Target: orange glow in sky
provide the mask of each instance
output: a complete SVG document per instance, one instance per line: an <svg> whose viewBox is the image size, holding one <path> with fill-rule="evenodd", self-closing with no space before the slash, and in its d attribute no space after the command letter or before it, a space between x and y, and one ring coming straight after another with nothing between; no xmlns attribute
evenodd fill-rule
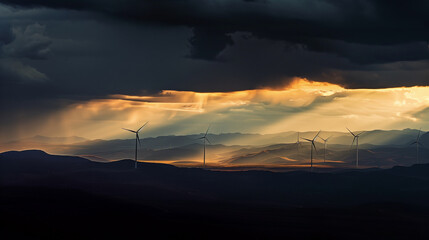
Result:
<svg viewBox="0 0 429 240"><path fill-rule="evenodd" d="M113 95L103 99L96 99L70 105L58 112L46 117L38 128L25 130L26 136L38 135L53 136L79 136L91 139L130 138L130 136L120 128L137 128L145 122L150 121L141 137L201 133L212 123L212 133L230 132L261 133L274 133L286 131L328 130L333 131L344 131L346 125L354 130L424 128L429 127L429 87L411 87L380 89L345 89L338 85L315 82L298 78L290 84L282 88L270 89L260 89L230 92L214 92L208 93L200 92L165 90L156 95L146 96Z"/></svg>

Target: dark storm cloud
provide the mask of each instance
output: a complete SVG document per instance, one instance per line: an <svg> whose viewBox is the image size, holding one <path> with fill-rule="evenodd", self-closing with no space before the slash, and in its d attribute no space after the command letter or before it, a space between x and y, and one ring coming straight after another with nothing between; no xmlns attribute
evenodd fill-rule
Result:
<svg viewBox="0 0 429 240"><path fill-rule="evenodd" d="M133 21L152 22L170 25L183 25L195 28L195 34L190 42L192 46L191 55L200 58L215 58L228 44L232 44L226 34L242 31L251 33L255 36L266 39L283 40L291 43L304 44L311 50L317 51L330 52L346 57L352 61L364 64L374 62L371 57L362 57L351 54L343 42L373 45L384 45L407 44L429 40L429 14L429 2L422 0L417 0L410 3L397 0L360 0L356 1L348 0L337 1L329 0L273 1L253 1L231 0L216 1L186 0L173 1L169 0L153 0L139 1L135 0L113 1L90 0L86 1L24 0L5 0L4 3L14 6L27 7L46 7L93 11L117 18ZM393 57L390 53L385 57L381 52L377 60L381 62L400 61L402 56ZM421 54L410 54L406 59L422 59ZM393 52L402 46L391 47ZM339 41L339 45L327 40Z"/></svg>
<svg viewBox="0 0 429 240"><path fill-rule="evenodd" d="M6 81L14 81L22 83L30 83L43 82L48 80L47 76L36 69L30 66L24 64L19 61L13 60L0 60L0 78Z"/></svg>
<svg viewBox="0 0 429 240"><path fill-rule="evenodd" d="M215 29L209 28L201 28L197 27L192 30L194 35L189 41L192 47L190 51L190 57L192 58L210 60L216 59L219 53L228 45L233 45L233 41L231 37L222 32Z"/></svg>
<svg viewBox="0 0 429 240"><path fill-rule="evenodd" d="M50 52L50 46L52 42L50 38L44 35L45 27L41 25L36 23L36 24L29 25L24 28L15 28L13 32L14 32L14 40L8 44L3 46L3 50L4 54L10 57L21 57L33 59L43 59L47 58Z"/></svg>
<svg viewBox="0 0 429 240"><path fill-rule="evenodd" d="M0 24L0 78L3 83L8 82L18 82L22 83L31 82L45 82L49 78L43 73L42 73L33 67L23 63L21 59L46 59L49 54L50 50L51 41L48 37L44 35L45 27L37 23L28 25L23 28L21 27L12 27L12 25L8 23Z"/></svg>
<svg viewBox="0 0 429 240"><path fill-rule="evenodd" d="M55 92L66 92L72 96L78 94L97 96L114 93L139 94L142 89L153 92L164 89L207 91L228 91L282 85L294 77L306 77L312 80L334 82L350 88L359 87L376 88L397 86L424 85L428 67L429 52L426 43L429 38L428 2L421 0L408 4L403 1L371 0L344 0L256 1L234 0L205 1L201 0L125 0L121 1L105 0L83 0L67 1L45 0L3 0L2 3L13 7L18 12L29 10L45 15L46 8L62 13L54 15L57 21L64 14L64 21L43 23L50 24L50 34L57 34L56 38L43 33L41 38L26 33L25 26L19 27L14 36L15 41L3 47L3 56L36 60L23 63L42 73L60 89ZM174 31L164 35L155 42L148 39L144 32L148 25L158 28L179 28L183 26L190 31L183 44ZM69 24L67 20L77 12L92 14L98 23L89 22ZM397 62L407 63L407 67L400 65L392 66ZM20 44L20 39L27 39L26 44Z"/></svg>
<svg viewBox="0 0 429 240"><path fill-rule="evenodd" d="M4 21L1 21L0 24L0 49L5 44L7 44L11 42L14 38L14 36L12 32L12 29L9 23Z"/></svg>

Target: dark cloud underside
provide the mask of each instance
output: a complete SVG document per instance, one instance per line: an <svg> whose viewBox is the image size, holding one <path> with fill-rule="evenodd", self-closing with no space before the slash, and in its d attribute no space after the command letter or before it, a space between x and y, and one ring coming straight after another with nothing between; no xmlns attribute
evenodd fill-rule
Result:
<svg viewBox="0 0 429 240"><path fill-rule="evenodd" d="M426 42L429 38L429 14L429 2L422 0L418 0L411 3L397 0L392 1L382 0L361 0L357 1L347 0L338 1L326 0L280 1L252 1L230 0L217 1L185 0L150 0L140 1L134 0L112 1L89 0L67 1L41 0L6 0L2 3L19 8L35 8L44 7L58 9L69 9L99 13L109 17L131 22L144 23L156 23L168 26L185 26L193 28L193 35L189 40L190 47L188 57L207 60L219 60L219 55L226 47L234 44L230 35L237 32L247 32L258 38L283 41L287 44L305 47L308 51L327 53L344 58L352 63L360 65L389 63L400 61L413 61L428 60L428 54Z"/></svg>
<svg viewBox="0 0 429 240"><path fill-rule="evenodd" d="M34 108L57 109L59 105L84 99L100 98L112 94L150 94L165 89L204 91L227 91L282 86L295 77L305 77L311 80L336 83L349 88L381 88L403 86L428 85L429 73L428 49L429 31L429 1L419 0L410 2L395 0L305 0L287 1L263 0L259 1L231 0L206 1L202 0L82 0L68 1L46 0L2 0L0 6L0 62L1 106L3 110L19 109L24 112L30 102Z"/></svg>

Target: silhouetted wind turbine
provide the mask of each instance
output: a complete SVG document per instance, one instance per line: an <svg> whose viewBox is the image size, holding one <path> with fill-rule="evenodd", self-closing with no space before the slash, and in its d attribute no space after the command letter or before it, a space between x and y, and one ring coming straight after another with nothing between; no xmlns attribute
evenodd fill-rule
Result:
<svg viewBox="0 0 429 240"><path fill-rule="evenodd" d="M311 159L311 171L313 168L313 146L316 151L317 151L316 147L314 143L314 142L320 133L320 130L315 136L313 139L301 138L303 139L310 142L311 143L310 145L311 149L310 153Z"/></svg>
<svg viewBox="0 0 429 240"><path fill-rule="evenodd" d="M416 151L417 163L420 163L419 158L419 145L422 146L424 145L420 142L420 136L421 130L420 128L417 136L416 141L415 140L412 144L411 142L411 145L416 144Z"/></svg>
<svg viewBox="0 0 429 240"><path fill-rule="evenodd" d="M205 168L205 159L206 145L206 141L210 144L211 144L208 138L207 137L208 132L210 127L210 124L209 126L206 131L206 132L203 137L197 138L198 139L203 139L204 145L204 149L203 164L203 168Z"/></svg>
<svg viewBox="0 0 429 240"><path fill-rule="evenodd" d="M324 164L326 160L326 151L327 141L333 136L331 136L325 139L321 137L319 137L323 142L324 140Z"/></svg>
<svg viewBox="0 0 429 240"><path fill-rule="evenodd" d="M350 148L352 147L356 139L356 168L360 167L359 166L359 160L358 156L359 158L358 152L359 154L359 141L358 143L359 137L360 135L366 131L361 132L358 134L353 133L353 132L346 127L346 128L350 133L353 137L353 140Z"/></svg>
<svg viewBox="0 0 429 240"><path fill-rule="evenodd" d="M297 152L299 155L299 147L301 143L300 140L300 136L299 138L300 133L298 131L297 134L297 140L295 144L297 145Z"/></svg>
<svg viewBox="0 0 429 240"><path fill-rule="evenodd" d="M137 168L137 141L139 144L141 148L141 146L140 139L138 134L139 132L148 122L147 122L143 125L136 131L124 128L121 129L123 129L130 132L135 133L136 137L135 148L135 168Z"/></svg>

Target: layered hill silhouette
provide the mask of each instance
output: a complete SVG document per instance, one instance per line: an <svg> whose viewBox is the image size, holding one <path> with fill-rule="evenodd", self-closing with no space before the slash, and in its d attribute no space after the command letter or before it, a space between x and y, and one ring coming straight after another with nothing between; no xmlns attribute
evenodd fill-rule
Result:
<svg viewBox="0 0 429 240"><path fill-rule="evenodd" d="M291 172L241 171L226 172L195 168L181 168L165 164L140 163L136 170L132 160L124 160L105 163L95 162L79 157L51 155L38 150L4 152L0 154L0 173L1 179L0 206L2 233L19 238L91 239L103 237L130 238L140 235L147 237L196 239L243 238L253 239L286 237L290 239L316 238L321 239L374 239L410 237L414 239L426 239L428 232L427 227L429 210L429 165L424 164L386 169L347 170L331 173L300 171Z"/></svg>
<svg viewBox="0 0 429 240"><path fill-rule="evenodd" d="M134 143L134 139L92 140L74 136L72 137L55 137L36 136L28 138L5 142L0 146L2 151L8 148L18 148L28 144L45 144L45 146L62 146L68 144L70 149L83 150L89 147L98 148L127 148ZM297 142L297 132L292 131L273 134L226 133L216 134L207 134L214 144L221 144L227 146L265 146L277 144L292 143ZM360 144L383 145L392 145L397 146L408 145L416 139L419 130L413 129L405 129L401 130L373 130L365 132L360 139ZM203 134L198 134L178 136L173 135L169 136L148 137L144 138L143 132L141 142L145 148L157 150L159 149L174 148L201 142L196 139ZM347 132L322 131L321 136L325 138L331 136L329 144L350 145L352 140L351 135ZM310 131L308 132L300 132L300 137L311 138L318 132ZM429 145L429 134L422 132L421 141L424 145ZM34 149L39 149L34 145Z"/></svg>
<svg viewBox="0 0 429 240"><path fill-rule="evenodd" d="M248 165L258 165L262 166L275 165L287 167L309 165L309 143L301 143L299 151L296 146L297 132L286 132L277 134L244 134L240 133L210 134L208 136L213 144L207 145L206 158L209 164L216 164L226 167ZM61 138L52 138L37 136L31 138L5 143L0 146L0 151L12 150L41 149L50 153L56 154L82 156L95 161L104 162L129 158L134 156L134 139L98 140L87 140L79 137ZM418 134L418 130L410 129L402 130L376 130L365 132L360 139L360 167L371 168L375 167L384 168L390 168L394 166L410 166L417 163L416 148L412 143ZM196 164L201 161L203 153L202 141L195 140L202 135L187 135L183 136L164 136L142 139L142 147L139 151L139 159L149 161L164 161L178 165L192 163ZM350 133L340 132L322 132L321 136L325 138L331 136L326 153L326 163L323 162L325 154L321 142L316 143L318 151L314 153L315 162L319 167L332 168L349 168L355 165L355 151L350 146L352 139ZM425 163L429 156L427 146L429 146L429 134L422 132L420 152L420 163ZM301 132L300 137L311 137L317 132Z"/></svg>
<svg viewBox="0 0 429 240"><path fill-rule="evenodd" d="M0 154L1 175L3 184L21 184L31 186L53 186L79 189L113 196L120 195L117 191L125 191L133 198L153 199L165 197L175 199L216 200L253 203L268 202L279 205L288 206L333 206L359 204L381 201L388 201L429 205L429 164L414 165L410 167L396 167L386 170L346 170L334 173L321 173L305 171L283 173L262 171L245 171L231 172L213 171L196 168L180 168L165 164L139 163L139 169L133 169L133 161L125 160L108 163L93 162L79 157L57 156L47 154L41 151L34 150L18 152L7 152Z"/></svg>

